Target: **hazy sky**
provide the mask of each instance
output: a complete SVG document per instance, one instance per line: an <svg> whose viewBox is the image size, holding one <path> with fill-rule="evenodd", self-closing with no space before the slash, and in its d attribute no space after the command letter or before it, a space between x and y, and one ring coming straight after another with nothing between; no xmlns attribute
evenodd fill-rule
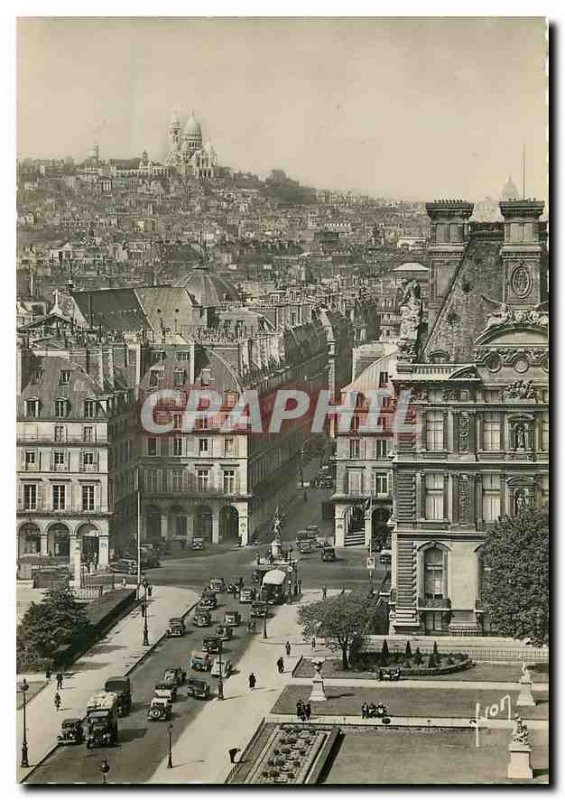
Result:
<svg viewBox="0 0 565 800"><path fill-rule="evenodd" d="M206 137L213 139L222 164L264 175L276 167L305 183L321 188L352 189L378 195L420 198L497 196L509 173L520 187L523 143L527 150L527 195L546 198L546 133L545 22L540 18L309 18L299 19L47 18L18 20L18 156L85 158L89 144L98 141L102 158L135 156L147 149L151 157L161 161L166 151L167 127L174 108L182 120L194 109Z"/></svg>

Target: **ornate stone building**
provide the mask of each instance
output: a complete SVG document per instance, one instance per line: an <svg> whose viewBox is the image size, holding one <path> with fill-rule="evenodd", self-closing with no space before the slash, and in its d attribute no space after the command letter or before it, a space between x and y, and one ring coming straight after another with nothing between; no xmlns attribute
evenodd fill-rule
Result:
<svg viewBox="0 0 565 800"><path fill-rule="evenodd" d="M174 112L168 130L169 150L165 160L166 166L174 167L183 174L199 178L214 178L218 173L218 162L215 150L211 142L203 143L201 126L192 112L182 129L178 115Z"/></svg>
<svg viewBox="0 0 565 800"><path fill-rule="evenodd" d="M433 316L426 336L419 333L415 349L401 353L393 380L397 395L403 389L411 391L416 433L399 433L395 445L392 585L390 623L392 633L475 634L490 630L481 605L481 548L490 527L500 516L517 514L524 505L540 506L548 501L549 471L547 260L545 224L539 221L544 205L536 200L512 200L499 203L504 223L466 223L473 205L454 200L426 205L433 225L430 254Z"/></svg>

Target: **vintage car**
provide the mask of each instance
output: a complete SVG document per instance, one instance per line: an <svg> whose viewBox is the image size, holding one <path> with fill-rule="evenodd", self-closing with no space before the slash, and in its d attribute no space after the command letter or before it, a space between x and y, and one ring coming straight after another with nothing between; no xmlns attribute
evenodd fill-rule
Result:
<svg viewBox="0 0 565 800"><path fill-rule="evenodd" d="M204 608L198 607L196 610L194 617L194 623L195 627L209 627L212 623L212 616L209 610Z"/></svg>
<svg viewBox="0 0 565 800"><path fill-rule="evenodd" d="M252 603L250 611L250 617L261 618L267 616L268 611L268 607L266 602L261 601L256 601Z"/></svg>
<svg viewBox="0 0 565 800"><path fill-rule="evenodd" d="M216 633L219 638L223 641L227 641L233 638L233 631L231 626L223 624L224 625L218 625L216 629Z"/></svg>
<svg viewBox="0 0 565 800"><path fill-rule="evenodd" d="M61 733L57 736L58 743L63 745L72 744L82 744L84 741L84 732L81 719L76 718L67 718L62 721L61 728Z"/></svg>
<svg viewBox="0 0 565 800"><path fill-rule="evenodd" d="M311 524L311 525L306 526L305 530L311 534L311 538L315 539L319 534L319 526L315 524Z"/></svg>
<svg viewBox="0 0 565 800"><path fill-rule="evenodd" d="M212 667L211 672L211 676L216 677L220 677L220 669L223 680L227 678L232 674L233 668L231 661L224 659L216 658Z"/></svg>
<svg viewBox="0 0 565 800"><path fill-rule="evenodd" d="M210 609L215 609L217 606L217 601L216 594L209 590L204 590L199 603L199 607Z"/></svg>
<svg viewBox="0 0 565 800"><path fill-rule="evenodd" d="M186 672L179 667L169 667L164 670L162 680L165 682L173 682L177 686L182 684L186 679Z"/></svg>
<svg viewBox="0 0 565 800"><path fill-rule="evenodd" d="M311 539L304 539L296 542L296 548L298 552L303 554L313 552L315 547L315 540Z"/></svg>
<svg viewBox="0 0 565 800"><path fill-rule="evenodd" d="M190 668L199 671L210 671L212 664L212 658L209 653L202 650L196 650L191 653Z"/></svg>
<svg viewBox="0 0 565 800"><path fill-rule="evenodd" d="M167 637L181 637L185 635L186 631L186 627L183 618L171 618L169 620L168 627L166 633Z"/></svg>
<svg viewBox="0 0 565 800"><path fill-rule="evenodd" d="M186 691L187 695L201 699L206 699L210 697L210 689L209 684L205 681L190 677L187 681L186 686Z"/></svg>
<svg viewBox="0 0 565 800"><path fill-rule="evenodd" d="M191 545L191 549L194 550L204 550L205 548L205 542L204 538L200 537L194 537L192 540Z"/></svg>
<svg viewBox="0 0 565 800"><path fill-rule="evenodd" d="M147 719L154 721L160 721L167 720L171 717L172 709L172 703L168 698L156 696L152 698L147 713Z"/></svg>
<svg viewBox="0 0 565 800"><path fill-rule="evenodd" d="M332 546L332 542L328 540L327 536L324 534L317 534L315 540L315 548L322 548Z"/></svg>
<svg viewBox="0 0 565 800"><path fill-rule="evenodd" d="M117 676L108 678L104 685L104 691L117 694L117 708L118 716L125 716L130 713L132 703L130 678L126 676Z"/></svg>
<svg viewBox="0 0 565 800"><path fill-rule="evenodd" d="M256 594L256 590L253 588L249 588L243 587L240 591L239 598L239 602L243 604L248 604L252 603L255 599Z"/></svg>
<svg viewBox="0 0 565 800"><path fill-rule="evenodd" d="M336 560L335 548L331 547L324 547L321 553L321 560L325 562L332 562Z"/></svg>
<svg viewBox="0 0 565 800"><path fill-rule="evenodd" d="M238 626L241 622L241 615L239 611L231 611L227 610L224 614L224 625L232 626L233 627Z"/></svg>
<svg viewBox="0 0 565 800"><path fill-rule="evenodd" d="M392 558L392 551L389 549L384 549L380 551L379 559L380 563L385 565L391 564Z"/></svg>
<svg viewBox="0 0 565 800"><path fill-rule="evenodd" d="M168 699L172 704L177 698L177 684L173 682L169 681L161 681L155 685L154 692L154 696L157 698L163 698Z"/></svg>
<svg viewBox="0 0 565 800"><path fill-rule="evenodd" d="M207 637L203 639L202 648L203 651L209 653L217 653L220 651L221 643L221 638L217 637Z"/></svg>
<svg viewBox="0 0 565 800"><path fill-rule="evenodd" d="M231 594L234 594L239 592L243 585L243 579L240 577L234 577L227 580L226 585L226 591Z"/></svg>
<svg viewBox="0 0 565 800"><path fill-rule="evenodd" d="M210 591L215 592L221 593L226 591L226 584L223 578L211 578L209 582L209 587Z"/></svg>

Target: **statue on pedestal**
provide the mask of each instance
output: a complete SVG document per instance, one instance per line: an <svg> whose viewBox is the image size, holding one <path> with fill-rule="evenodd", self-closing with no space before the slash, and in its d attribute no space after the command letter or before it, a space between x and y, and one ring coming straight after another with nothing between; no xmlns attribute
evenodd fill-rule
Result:
<svg viewBox="0 0 565 800"><path fill-rule="evenodd" d="M321 673L322 667L325 660L326 659L318 657L310 659L314 668L314 674L311 694L309 700L312 702L325 702L327 699L325 692L323 679Z"/></svg>

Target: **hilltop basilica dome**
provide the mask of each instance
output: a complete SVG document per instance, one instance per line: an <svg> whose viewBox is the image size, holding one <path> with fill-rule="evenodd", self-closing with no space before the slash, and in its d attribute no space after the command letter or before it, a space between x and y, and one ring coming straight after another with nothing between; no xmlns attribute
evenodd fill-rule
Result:
<svg viewBox="0 0 565 800"><path fill-rule="evenodd" d="M501 197L502 201L515 200L519 199L519 194L518 190L511 177L509 177L502 189Z"/></svg>

